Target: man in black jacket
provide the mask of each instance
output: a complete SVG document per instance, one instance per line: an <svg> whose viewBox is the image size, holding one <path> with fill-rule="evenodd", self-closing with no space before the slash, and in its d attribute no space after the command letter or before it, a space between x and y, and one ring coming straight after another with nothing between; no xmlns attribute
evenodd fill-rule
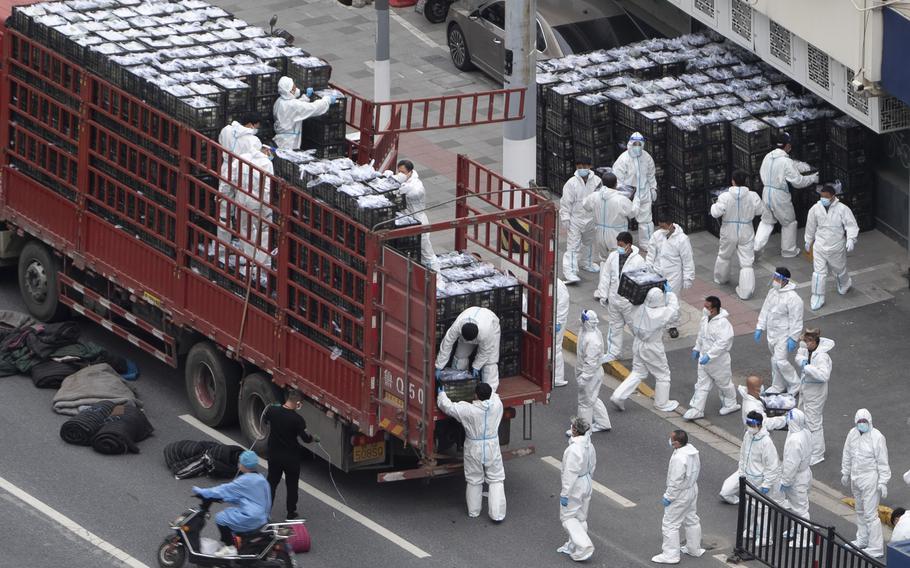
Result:
<svg viewBox="0 0 910 568"><path fill-rule="evenodd" d="M302 394L296 390L288 390L285 403L281 406L273 405L266 410L264 420L270 427L267 443L268 455L268 482L271 488L272 502L274 502L277 487L283 474L285 476L286 488L287 519L297 519L298 483L300 471L300 446L298 437L306 443L319 442L319 438L307 432L305 419L297 412L302 404Z"/></svg>

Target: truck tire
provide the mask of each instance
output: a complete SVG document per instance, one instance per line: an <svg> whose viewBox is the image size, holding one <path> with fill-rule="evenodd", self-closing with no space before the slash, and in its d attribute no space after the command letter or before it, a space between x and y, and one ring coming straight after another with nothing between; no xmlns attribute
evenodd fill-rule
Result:
<svg viewBox="0 0 910 568"><path fill-rule="evenodd" d="M240 384L241 368L239 364L229 359L212 343L207 340L194 344L187 355L185 367L185 381L187 393L194 415L205 424L212 427L226 426L236 423L238 399Z"/></svg>
<svg viewBox="0 0 910 568"><path fill-rule="evenodd" d="M37 319L43 322L59 321L66 318L68 314L67 308L59 300L58 278L59 262L45 245L32 239L23 248L18 260L18 280L21 295L29 313Z"/></svg>
<svg viewBox="0 0 910 568"><path fill-rule="evenodd" d="M263 425L261 419L264 411L269 405L282 403L283 395L280 388L272 382L270 377L266 373L257 372L251 374L244 378L241 385L238 412L241 431L247 443L252 445L252 449L261 455L265 455L266 441L268 428Z"/></svg>

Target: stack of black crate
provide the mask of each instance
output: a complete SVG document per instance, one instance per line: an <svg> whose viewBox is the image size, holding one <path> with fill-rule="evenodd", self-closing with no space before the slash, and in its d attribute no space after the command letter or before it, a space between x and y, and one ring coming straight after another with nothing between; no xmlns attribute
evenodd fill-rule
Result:
<svg viewBox="0 0 910 568"><path fill-rule="evenodd" d="M827 140L822 181L840 181L842 188L842 194L838 196L852 211L862 232L875 228L875 177L871 166L870 147L871 138L870 131L854 120L846 116L842 116L827 121Z"/></svg>
<svg viewBox="0 0 910 568"><path fill-rule="evenodd" d="M790 155L793 159L809 164L812 168L811 172L819 172L823 164L825 154L826 120L821 118L797 122L786 127L793 148ZM814 184L804 188L790 188L793 205L799 227L804 227L808 216L808 211L818 200L817 188ZM772 139L780 134L780 130L772 126Z"/></svg>
<svg viewBox="0 0 910 568"><path fill-rule="evenodd" d="M667 134L669 161L666 190L668 205L666 210L674 221L681 226L686 233L692 233L706 229L705 193L708 188L716 186L729 178L728 166L729 160L729 132L728 123L724 122L705 124L693 130L671 120L667 128Z"/></svg>
<svg viewBox="0 0 910 568"><path fill-rule="evenodd" d="M760 166L765 156L773 147L770 125L758 119L752 118L734 122L731 126L732 166L734 170L743 170L747 175L748 179L746 185L753 191L761 193L763 188L760 176Z"/></svg>
<svg viewBox="0 0 910 568"><path fill-rule="evenodd" d="M610 99L600 93L578 95L572 98L571 104L572 110L572 138L574 146L574 155L576 160L583 156L592 160L594 168L612 166L615 159L613 148L613 125Z"/></svg>
<svg viewBox="0 0 910 568"><path fill-rule="evenodd" d="M329 109L325 114L304 120L301 127L301 134L302 140L301 149L315 149L317 158L333 158L342 156L346 154L345 142L346 128L345 120L346 114L346 98L340 97ZM320 65L301 65L294 58L287 61L288 76L294 80L295 86L303 92L312 87L315 93L314 98L318 98L319 92L329 88L329 82L331 75L331 66L327 63Z"/></svg>
<svg viewBox="0 0 910 568"><path fill-rule="evenodd" d="M563 83L551 84L545 89L546 99L545 121L546 127L543 133L546 169L548 179L547 185L556 195L561 195L563 186L566 180L573 175L575 169L574 154L574 147L572 135L572 98L582 92L574 85Z"/></svg>

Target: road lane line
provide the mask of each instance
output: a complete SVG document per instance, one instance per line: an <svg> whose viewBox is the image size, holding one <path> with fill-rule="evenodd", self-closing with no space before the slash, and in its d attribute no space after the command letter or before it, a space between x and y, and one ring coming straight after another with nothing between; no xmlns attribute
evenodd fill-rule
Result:
<svg viewBox="0 0 910 568"><path fill-rule="evenodd" d="M132 568L151 568L143 563L122 550L99 537L63 514L57 511L0 476L0 488L49 518L64 528L128 566Z"/></svg>
<svg viewBox="0 0 910 568"><path fill-rule="evenodd" d="M418 558L429 558L430 554L346 505L338 501L310 484L298 479L298 485L301 490L348 517L395 544ZM204 424L191 415L179 415L180 419L214 439L226 445L246 446ZM267 462L260 458L259 465L267 470Z"/></svg>
<svg viewBox="0 0 910 568"><path fill-rule="evenodd" d="M420 41L432 48L437 48L442 50L448 52L448 48L438 43L394 11L390 11L390 17L411 33L413 35Z"/></svg>
<svg viewBox="0 0 910 568"><path fill-rule="evenodd" d="M602 494L622 507L627 508L635 507L637 504L629 500L596 481L592 480L592 485L594 490ZM561 461L558 459L551 456L543 456L541 460L557 469L561 469Z"/></svg>

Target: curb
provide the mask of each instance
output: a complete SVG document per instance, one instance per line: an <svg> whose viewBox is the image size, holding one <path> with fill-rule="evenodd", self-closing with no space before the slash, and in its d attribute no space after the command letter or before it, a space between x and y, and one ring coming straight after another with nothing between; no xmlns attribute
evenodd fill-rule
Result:
<svg viewBox="0 0 910 568"><path fill-rule="evenodd" d="M631 372L618 361L612 361L603 365L604 371L614 377L621 381L625 380ZM564 334L563 344L563 348L573 353L576 353L577 345L577 335L567 329ZM655 391L643 382L638 386L638 391L645 396L652 399Z"/></svg>

